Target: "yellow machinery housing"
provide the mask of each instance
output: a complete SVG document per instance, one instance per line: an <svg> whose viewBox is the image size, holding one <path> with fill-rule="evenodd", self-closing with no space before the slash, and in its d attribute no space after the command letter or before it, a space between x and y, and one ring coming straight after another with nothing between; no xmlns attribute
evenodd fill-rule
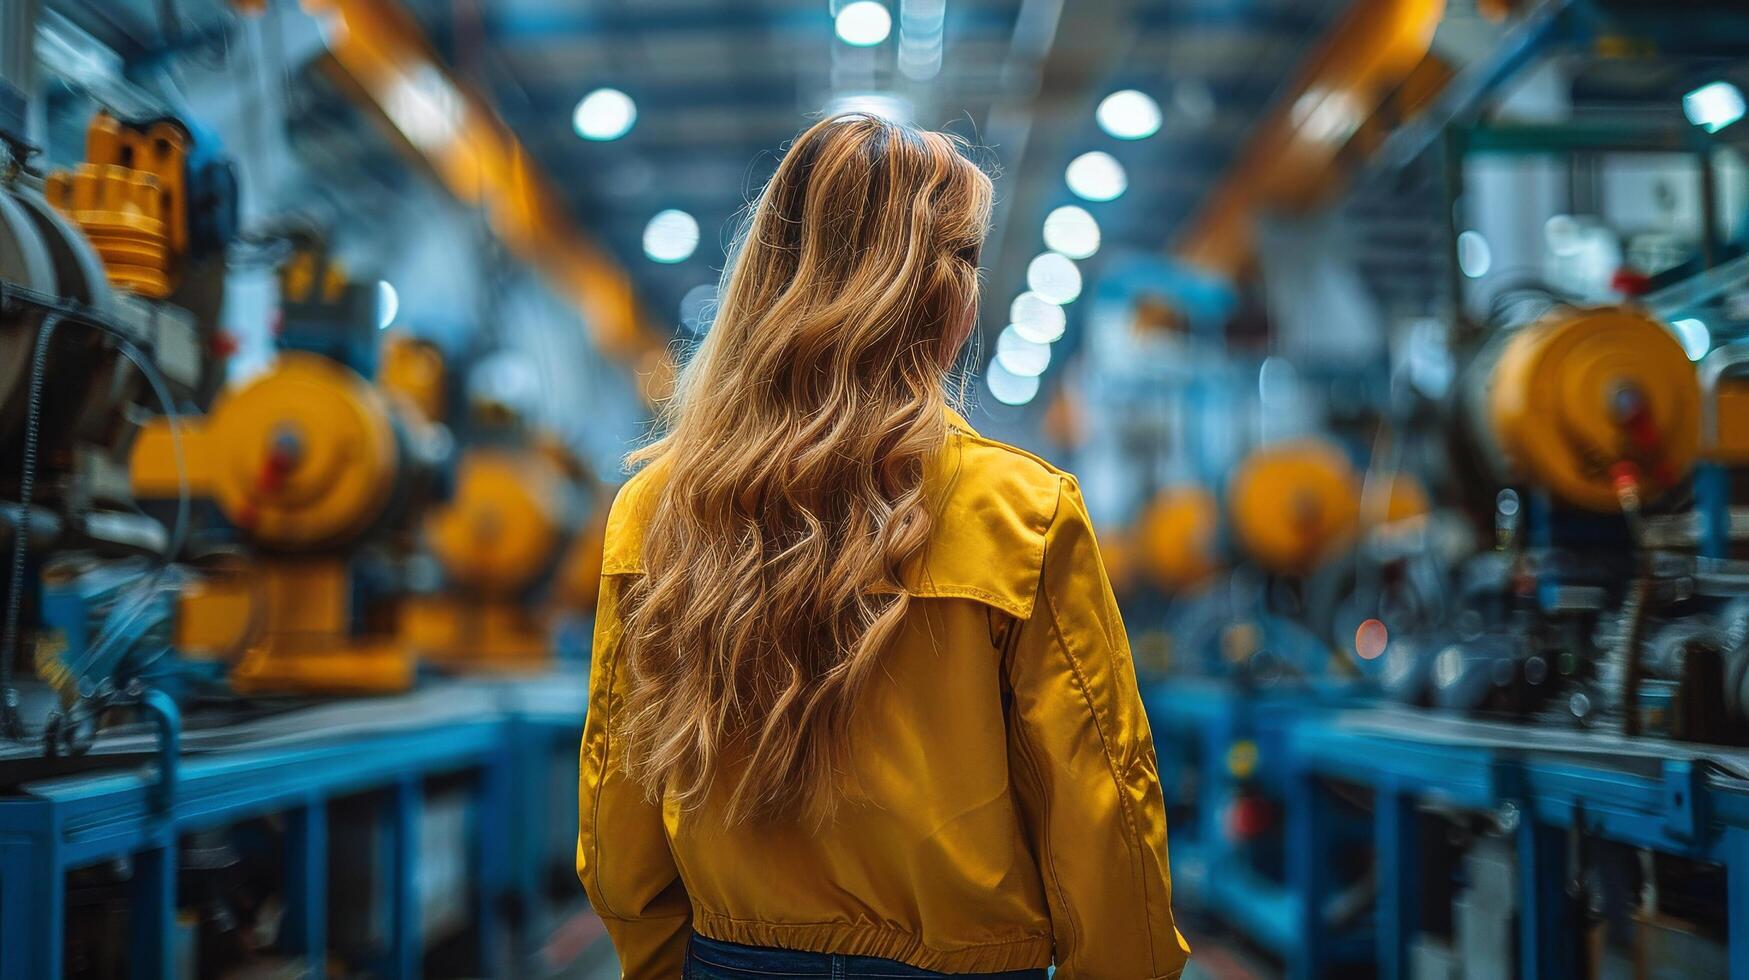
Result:
<svg viewBox="0 0 1749 980"><path fill-rule="evenodd" d="M606 519L612 495L608 492L599 494L591 516L580 531L572 539L561 558L551 598L551 609L556 616L593 616L599 597L605 541Z"/></svg>
<svg viewBox="0 0 1749 980"><path fill-rule="evenodd" d="M1143 511L1138 528L1141 545L1139 564L1151 582L1164 593L1173 594L1198 589L1210 580L1219 567L1218 544L1219 506L1213 494L1199 485L1179 485L1162 489Z"/></svg>
<svg viewBox="0 0 1749 980"><path fill-rule="evenodd" d="M45 182L45 197L83 229L100 257L112 285L154 299L165 299L175 290L190 242L186 178L190 140L187 131L174 121L162 120L143 128L127 125L100 111L88 126L86 161L72 170L50 173Z"/></svg>
<svg viewBox="0 0 1749 980"><path fill-rule="evenodd" d="M1514 471L1567 504L1597 512L1614 512L1624 506L1624 491L1649 501L1682 481L1691 470L1699 449L1701 397L1697 372L1673 333L1645 314L1630 308L1608 307L1555 312L1512 336L1494 369L1487 402L1489 424Z"/></svg>
<svg viewBox="0 0 1749 980"><path fill-rule="evenodd" d="M446 375L443 355L436 345L400 332L392 332L385 337L381 350L381 361L377 373L377 387L406 402L408 407L426 422L437 424L443 421L447 401L445 389Z"/></svg>
<svg viewBox="0 0 1749 980"><path fill-rule="evenodd" d="M1349 459L1337 446L1321 440L1305 439L1263 447L1251 453L1239 466L1229 486L1229 514L1237 543L1262 567L1277 574L1302 575L1311 571L1327 557L1352 539L1359 520L1360 481Z"/></svg>
<svg viewBox="0 0 1749 980"><path fill-rule="evenodd" d="M1425 485L1411 473L1375 470L1368 473L1362 492L1359 520L1362 529L1370 529L1383 525L1392 525L1424 517L1432 511L1431 499Z"/></svg>
<svg viewBox="0 0 1749 980"><path fill-rule="evenodd" d="M480 447L467 451L460 462L454 498L431 514L425 524L427 546L444 570L451 587L445 594L411 597L403 610L403 633L420 657L450 668L536 670L549 664L552 645L547 617L527 597L557 567L561 593L597 587L571 580L599 578L599 538L592 569L572 567L588 558L568 555L568 542L574 538L580 510L576 485L557 446L548 444L531 447Z"/></svg>
<svg viewBox="0 0 1749 980"><path fill-rule="evenodd" d="M362 638L354 629L352 576L344 549L382 521L410 463L396 428L418 423L396 417L390 400L355 372L320 355L286 351L269 371L220 396L209 416L181 420L178 428L159 418L142 430L131 459L132 484L141 497L174 497L179 491L178 437L190 492L209 499L257 547L247 568L212 576L189 587L179 602L176 644L188 654L235 658L231 684L241 692L368 692L404 689L412 683L415 661L409 648L390 633Z"/></svg>

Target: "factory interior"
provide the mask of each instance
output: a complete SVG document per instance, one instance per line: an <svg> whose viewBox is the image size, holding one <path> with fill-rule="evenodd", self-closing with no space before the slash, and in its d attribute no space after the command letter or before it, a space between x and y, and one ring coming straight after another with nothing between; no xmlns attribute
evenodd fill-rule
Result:
<svg viewBox="0 0 1749 980"><path fill-rule="evenodd" d="M579 760L609 508L715 316L735 234L798 132L849 111L954 134L995 187L973 338L952 368L950 400L978 432L1076 475L1126 630L1168 816L1172 907L1191 952L1186 979L1749 980L1749 121L1749 4L1717 0L0 0L0 978L618 977L622 967L578 877ZM1063 980L1144 980L1066 970Z"/></svg>

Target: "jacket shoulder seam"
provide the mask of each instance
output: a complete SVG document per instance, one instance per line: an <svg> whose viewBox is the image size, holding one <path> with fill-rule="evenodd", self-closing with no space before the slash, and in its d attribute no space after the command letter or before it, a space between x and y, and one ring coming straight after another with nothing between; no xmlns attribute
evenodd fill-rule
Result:
<svg viewBox="0 0 1749 980"><path fill-rule="evenodd" d="M1060 478L1071 476L1067 472L1057 467L1041 457L1022 448L984 436L978 433L955 429L954 433L963 440L1007 454L1020 457L1037 465L1049 474Z"/></svg>

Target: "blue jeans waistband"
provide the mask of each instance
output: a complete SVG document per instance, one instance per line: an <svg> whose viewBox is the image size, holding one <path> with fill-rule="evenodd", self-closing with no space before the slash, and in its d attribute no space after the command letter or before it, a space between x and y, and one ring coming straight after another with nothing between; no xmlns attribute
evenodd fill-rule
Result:
<svg viewBox="0 0 1749 980"><path fill-rule="evenodd" d="M690 941L684 980L749 980L756 977L780 978L784 980L920 980L924 978L956 977L962 980L1045 980L1048 971L1041 969L972 974L945 974L922 969L889 959L748 946L714 940L694 933Z"/></svg>

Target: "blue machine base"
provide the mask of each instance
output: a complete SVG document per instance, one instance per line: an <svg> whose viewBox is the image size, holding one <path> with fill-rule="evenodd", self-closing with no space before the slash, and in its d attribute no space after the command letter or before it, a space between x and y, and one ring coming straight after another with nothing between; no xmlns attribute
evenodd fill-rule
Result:
<svg viewBox="0 0 1749 980"><path fill-rule="evenodd" d="M432 777L462 777L470 798L468 833L478 956L474 975L507 975L526 930L543 925L544 867L569 855L547 853L575 827L575 810L555 809L545 789L557 757L575 760L585 699L580 674L522 682L453 682L402 696L318 707L273 719L277 735L254 747L170 754L168 763L28 782L0 801L0 980L32 980L62 976L67 872L124 857L133 867L128 909L131 977L173 976L177 947L177 848L181 835L272 814L284 815L287 906L280 937L285 954L306 960L311 976L327 975L328 804L337 798L374 790L384 793L389 875L381 921L389 923L388 948L373 973L389 977L418 976L423 954L415 880L419 807L425 782ZM521 908L520 931L504 909ZM552 833L552 820L569 822L564 835ZM308 715L309 730L298 732L298 715Z"/></svg>

